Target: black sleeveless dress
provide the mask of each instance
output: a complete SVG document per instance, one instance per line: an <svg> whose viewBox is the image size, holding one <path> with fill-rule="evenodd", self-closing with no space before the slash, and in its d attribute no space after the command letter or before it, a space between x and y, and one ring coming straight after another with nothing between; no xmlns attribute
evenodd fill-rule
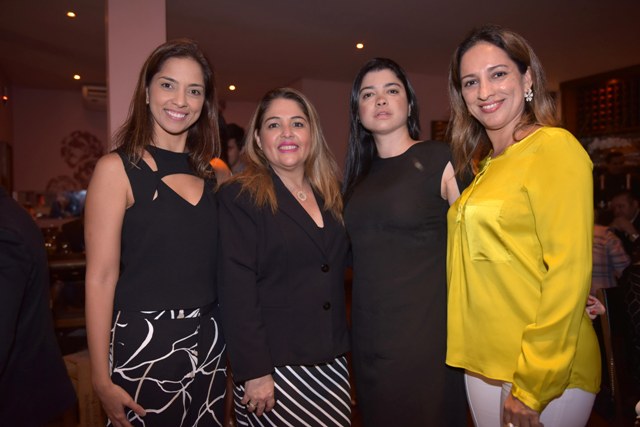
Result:
<svg viewBox="0 0 640 427"><path fill-rule="evenodd" d="M352 309L353 335L353 358L357 400L365 426L466 426L466 405L462 372L445 366L446 338L446 215L449 205L441 196L441 177L450 156L448 145L439 142L427 141L411 146L405 153L392 158L374 159L370 172L355 188L345 210L345 219L353 250L353 286Z"/></svg>
<svg viewBox="0 0 640 427"><path fill-rule="evenodd" d="M177 174L194 175L187 153L176 153L148 145L147 150L155 161L158 171L153 171L143 159L134 165L123 153L119 152L133 192L134 203L125 213L122 230L120 273L115 294L110 356L112 381L130 394L148 413L142 419L130 410L126 411L127 418L133 426L164 426L217 427L223 426L226 383L226 347L220 326L216 287L218 232L217 204L211 181L206 183L200 200L194 205L180 196L162 178Z"/></svg>

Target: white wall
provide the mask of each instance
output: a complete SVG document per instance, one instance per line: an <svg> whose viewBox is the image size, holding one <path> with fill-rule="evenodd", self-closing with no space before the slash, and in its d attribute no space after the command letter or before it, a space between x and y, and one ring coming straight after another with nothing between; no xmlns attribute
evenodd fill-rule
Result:
<svg viewBox="0 0 640 427"><path fill-rule="evenodd" d="M421 136L422 139L429 139L431 134L431 121L438 120L449 120L449 105L447 89L448 82L446 76L431 76L409 73L408 77L416 93L420 110Z"/></svg>
<svg viewBox="0 0 640 427"><path fill-rule="evenodd" d="M140 0L136 1L106 0L107 63L108 97L108 117L109 135L113 135L126 120L131 100L142 65L150 53L158 46L166 41L166 9L164 0ZM112 141L108 141L109 147L113 146ZM142 22L144 30L140 31Z"/></svg>
<svg viewBox="0 0 640 427"><path fill-rule="evenodd" d="M351 84L343 82L337 82L323 81L308 79L302 79L300 90L306 95L315 107L319 115L324 135L326 140L338 163L340 171L342 171L347 150L347 146L349 130L349 96Z"/></svg>
<svg viewBox="0 0 640 427"><path fill-rule="evenodd" d="M227 123L234 123L242 127L246 130L254 112L257 107L257 102L240 102L226 101L226 106L224 112L224 118Z"/></svg>

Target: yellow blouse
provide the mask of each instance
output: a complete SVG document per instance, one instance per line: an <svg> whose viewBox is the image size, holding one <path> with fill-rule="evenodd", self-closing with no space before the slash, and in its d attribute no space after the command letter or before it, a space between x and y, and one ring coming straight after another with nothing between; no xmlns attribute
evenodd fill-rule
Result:
<svg viewBox="0 0 640 427"><path fill-rule="evenodd" d="M580 388L596 394L600 384L600 357L597 339L585 309L591 281L593 220L592 163L578 141L565 129L544 127L506 149L500 156L485 159L477 176L448 212L448 334L447 363L490 378L513 383L512 394L534 410L540 411L567 388Z"/></svg>

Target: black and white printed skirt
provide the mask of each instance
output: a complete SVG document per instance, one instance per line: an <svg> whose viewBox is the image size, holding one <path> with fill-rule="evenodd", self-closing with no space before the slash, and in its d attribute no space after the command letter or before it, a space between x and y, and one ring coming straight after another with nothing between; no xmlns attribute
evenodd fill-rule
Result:
<svg viewBox="0 0 640 427"><path fill-rule="evenodd" d="M126 411L128 419L134 426L194 426L203 427L223 425L226 376L226 356L224 339L219 324L219 311L217 304L197 309L133 312L121 311L115 312L112 330L110 361L112 381L127 391L146 411L146 416L140 417L131 410Z"/></svg>
<svg viewBox="0 0 640 427"><path fill-rule="evenodd" d="M275 387L276 404L272 410L258 417L253 413L248 412L246 406L240 403L244 394L244 386L235 384L234 391L234 404L238 426L285 426L296 427L311 426L315 427L326 426L335 426L346 427L351 425L351 407L350 388L346 357L340 356L330 363L307 366L290 366L276 367L273 376Z"/></svg>

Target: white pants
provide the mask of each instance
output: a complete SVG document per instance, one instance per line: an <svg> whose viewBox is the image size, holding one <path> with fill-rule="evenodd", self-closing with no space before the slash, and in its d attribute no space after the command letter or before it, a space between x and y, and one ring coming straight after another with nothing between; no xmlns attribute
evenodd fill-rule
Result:
<svg viewBox="0 0 640 427"><path fill-rule="evenodd" d="M505 401L511 390L511 384L472 375L465 373L465 382L468 400L473 421L476 427L502 427L502 411ZM583 427L587 424L596 395L577 388L565 389L563 394L550 402L541 414L540 420L544 427Z"/></svg>

